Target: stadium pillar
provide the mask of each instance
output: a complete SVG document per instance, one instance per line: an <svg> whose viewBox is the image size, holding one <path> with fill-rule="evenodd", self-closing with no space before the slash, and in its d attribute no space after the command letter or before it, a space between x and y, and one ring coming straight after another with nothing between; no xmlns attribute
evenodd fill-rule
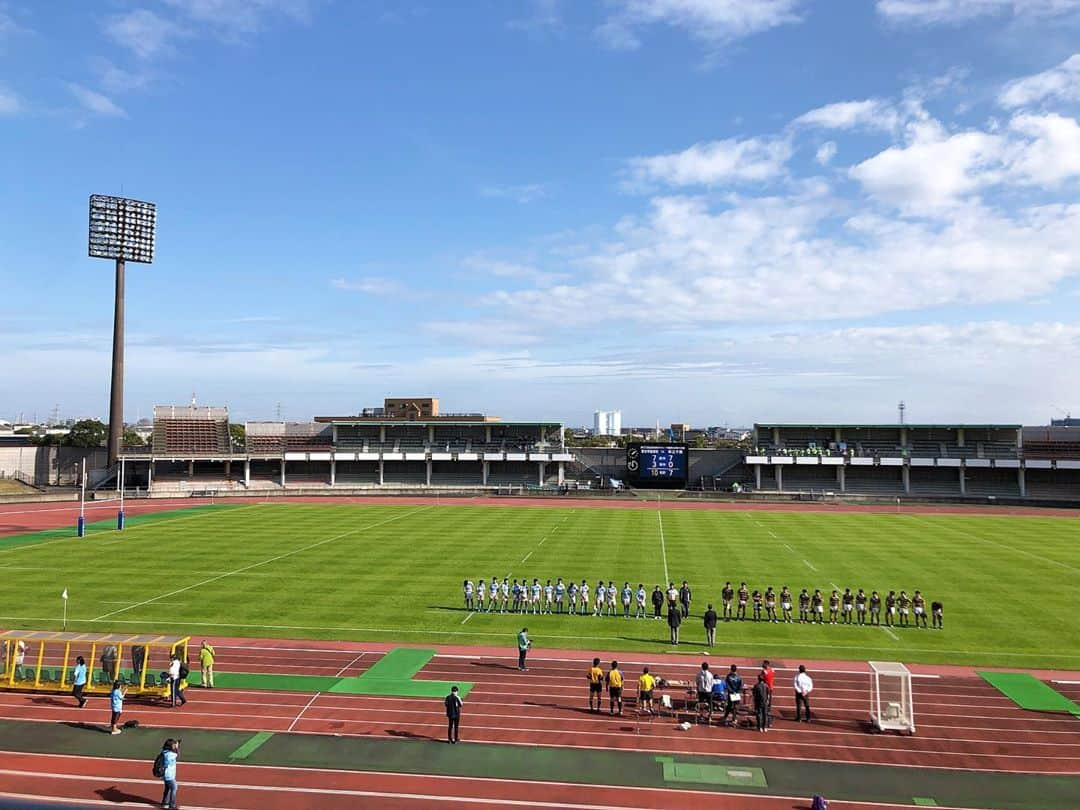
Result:
<svg viewBox="0 0 1080 810"><path fill-rule="evenodd" d="M965 446L965 428L957 428L957 444L960 448Z"/></svg>
<svg viewBox="0 0 1080 810"><path fill-rule="evenodd" d="M836 467L838 488L842 494L846 491L845 468L842 464Z"/></svg>
<svg viewBox="0 0 1080 810"><path fill-rule="evenodd" d="M231 479L231 460L226 460L224 463L225 475L226 479Z"/></svg>
<svg viewBox="0 0 1080 810"><path fill-rule="evenodd" d="M538 462L538 485L542 487L544 483L545 472L546 464L543 462Z"/></svg>
<svg viewBox="0 0 1080 810"><path fill-rule="evenodd" d="M188 477L193 479L194 473L194 460L189 460L188 469Z"/></svg>
<svg viewBox="0 0 1080 810"><path fill-rule="evenodd" d="M966 487L965 468L962 466L958 468L958 474L959 486L961 495L966 495Z"/></svg>
<svg viewBox="0 0 1080 810"><path fill-rule="evenodd" d="M430 458L426 460L426 483L427 487L431 487L432 469L432 462ZM433 426L429 429L433 430Z"/></svg>
<svg viewBox="0 0 1080 810"><path fill-rule="evenodd" d="M380 444L385 444L386 439L385 438L386 433L385 432L385 426L380 426L379 431L379 438Z"/></svg>
<svg viewBox="0 0 1080 810"><path fill-rule="evenodd" d="M485 443L491 443L491 429L490 425L485 427Z"/></svg>
<svg viewBox="0 0 1080 810"><path fill-rule="evenodd" d="M782 473L783 467L782 465L775 465L775 474L777 485L777 491L783 491L783 483L782 479L783 477Z"/></svg>
<svg viewBox="0 0 1080 810"><path fill-rule="evenodd" d="M901 467L902 473L902 477L903 487L905 494L910 494L910 467L906 464Z"/></svg>
<svg viewBox="0 0 1080 810"><path fill-rule="evenodd" d="M332 458L330 462L330 486L332 487L336 485L336 460Z"/></svg>
<svg viewBox="0 0 1080 810"><path fill-rule="evenodd" d="M1018 484L1020 497L1026 497L1026 479L1025 468L1021 466L1018 469Z"/></svg>
<svg viewBox="0 0 1080 810"><path fill-rule="evenodd" d="M565 482L565 471L564 462L559 461L558 464L558 483L561 487Z"/></svg>
<svg viewBox="0 0 1080 810"><path fill-rule="evenodd" d="M285 487L286 479L286 462L283 456L281 460L280 473L280 485L283 489Z"/></svg>
<svg viewBox="0 0 1080 810"><path fill-rule="evenodd" d="M123 430L123 391L124 369L124 351L125 261L117 258L115 266L114 326L113 333L112 370L110 398L108 449L108 461L110 465L117 463L122 444Z"/></svg>
<svg viewBox="0 0 1080 810"><path fill-rule="evenodd" d="M152 457L148 464L148 472L147 481L148 485L147 489L150 490L152 486L153 473L153 469L154 463Z"/></svg>
<svg viewBox="0 0 1080 810"><path fill-rule="evenodd" d="M246 458L244 464L244 482L246 487L250 486L250 475L251 471L250 458Z"/></svg>
<svg viewBox="0 0 1080 810"><path fill-rule="evenodd" d="M381 487L384 483L384 461L380 458L378 469L378 482ZM380 431L383 432L385 428L380 428Z"/></svg>
<svg viewBox="0 0 1080 810"><path fill-rule="evenodd" d="M755 478L755 490L761 490L761 464L754 464Z"/></svg>
<svg viewBox="0 0 1080 810"><path fill-rule="evenodd" d="M433 445L435 440L435 429L434 425L428 425L428 441L429 445Z"/></svg>
<svg viewBox="0 0 1080 810"><path fill-rule="evenodd" d="M488 484L489 468L489 462L483 460L482 465L482 485L485 486Z"/></svg>

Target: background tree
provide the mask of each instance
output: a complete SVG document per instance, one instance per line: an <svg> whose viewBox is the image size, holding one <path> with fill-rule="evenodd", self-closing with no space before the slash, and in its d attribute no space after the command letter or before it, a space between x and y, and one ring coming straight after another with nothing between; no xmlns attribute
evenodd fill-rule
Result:
<svg viewBox="0 0 1080 810"><path fill-rule="evenodd" d="M140 447L145 445L146 441L139 433L132 429L126 428L123 435L123 445L131 447Z"/></svg>
<svg viewBox="0 0 1080 810"><path fill-rule="evenodd" d="M65 444L76 447L93 448L104 445L107 435L107 426L99 420L93 419L88 419L75 422L65 440Z"/></svg>
<svg viewBox="0 0 1080 810"><path fill-rule="evenodd" d="M234 423L230 423L228 427L233 446L243 447L245 445L246 435L246 429L244 424Z"/></svg>

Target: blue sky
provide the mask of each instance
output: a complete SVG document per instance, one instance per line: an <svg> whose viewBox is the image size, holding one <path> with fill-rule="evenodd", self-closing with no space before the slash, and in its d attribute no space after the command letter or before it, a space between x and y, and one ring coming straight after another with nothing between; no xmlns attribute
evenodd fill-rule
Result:
<svg viewBox="0 0 1080 810"><path fill-rule="evenodd" d="M103 415L107 411L112 266L86 257L86 206L89 193L123 194L159 203L157 262L129 268L126 416L148 415L154 403L227 404L237 419L346 413L393 395L439 395L445 408L587 424L595 408L622 408L625 423L744 424L758 420L887 420L903 398L912 420L1041 422L1080 403L1080 0L644 0L428 3L327 0L111 0L41 4L0 0L0 333L4 346L0 417Z"/></svg>

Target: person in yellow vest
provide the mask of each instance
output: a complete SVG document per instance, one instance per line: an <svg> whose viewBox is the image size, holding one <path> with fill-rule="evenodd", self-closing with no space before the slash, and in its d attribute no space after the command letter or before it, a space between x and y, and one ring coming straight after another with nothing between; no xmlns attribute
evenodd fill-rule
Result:
<svg viewBox="0 0 1080 810"><path fill-rule="evenodd" d="M639 701L638 705L641 710L651 714L653 709L653 691L656 683L655 679L649 672L649 668L644 666L643 673L639 679Z"/></svg>
<svg viewBox="0 0 1080 810"><path fill-rule="evenodd" d="M203 640L201 646L199 657L201 667L202 685L205 688L214 688L214 676L213 669L216 653L214 649L207 641Z"/></svg>
<svg viewBox="0 0 1080 810"><path fill-rule="evenodd" d="M600 666L600 658L594 658L591 667L588 671L587 678L589 685L589 711L599 713L601 709L603 683L604 679L604 673ZM594 706L594 697L595 699L595 709Z"/></svg>
<svg viewBox="0 0 1080 810"><path fill-rule="evenodd" d="M609 696L609 713L614 715L616 704L618 707L618 714L623 715L622 693L623 689L623 677L621 672L618 668L618 661L612 661L611 666L606 678Z"/></svg>

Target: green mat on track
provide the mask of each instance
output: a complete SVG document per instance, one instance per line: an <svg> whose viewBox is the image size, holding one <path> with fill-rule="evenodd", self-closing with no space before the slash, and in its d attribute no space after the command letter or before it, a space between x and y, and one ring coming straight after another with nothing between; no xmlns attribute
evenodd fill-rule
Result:
<svg viewBox="0 0 1080 810"><path fill-rule="evenodd" d="M436 650L432 649L410 648L394 648L369 667L361 677L368 677L378 679L411 679L435 656Z"/></svg>
<svg viewBox="0 0 1080 810"><path fill-rule="evenodd" d="M979 676L1023 709L1036 711L1065 712L1080 718L1080 706L1028 673L989 672L977 671Z"/></svg>
<svg viewBox="0 0 1080 810"><path fill-rule="evenodd" d="M326 677L282 674L244 673L214 673L215 687L230 689L243 689L273 691L318 692L330 691L340 679L333 677ZM189 676L188 683L194 686L202 685L200 673L192 671Z"/></svg>

